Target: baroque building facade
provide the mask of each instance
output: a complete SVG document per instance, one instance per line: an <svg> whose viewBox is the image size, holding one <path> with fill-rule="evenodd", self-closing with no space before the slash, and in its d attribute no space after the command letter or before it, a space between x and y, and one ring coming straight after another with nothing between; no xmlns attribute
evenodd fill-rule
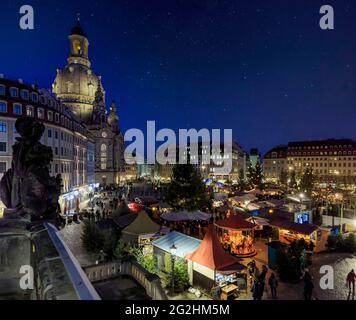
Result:
<svg viewBox="0 0 356 320"><path fill-rule="evenodd" d="M70 109L86 126L94 140L95 166L95 181L104 185L117 184L125 177L125 169L123 153L124 143L123 135L119 126L119 119L115 103L111 103L110 112L108 112L105 100L105 91L101 82L101 77L95 74L91 67L91 62L89 58L89 42L87 37L78 20L77 24L71 31L69 36L70 50L70 54L67 60L67 65L62 69L57 69L57 74L52 86L52 91L61 102Z"/></svg>
<svg viewBox="0 0 356 320"><path fill-rule="evenodd" d="M41 143L52 148L53 160L49 169L52 176L61 174L62 180L62 194L60 201L62 211L66 207L69 211L86 198L90 187L95 183L94 160L94 140L86 127L74 113L57 99L52 93L45 89L40 89L35 85L25 83L22 79L16 80L1 78L0 80L0 177L11 167L12 157L12 147L19 136L15 127L16 120L20 117L29 117L34 118L45 125L45 131L41 139Z"/></svg>
<svg viewBox="0 0 356 320"><path fill-rule="evenodd" d="M265 154L263 167L265 176L271 180L277 181L278 174L283 170L289 173L295 171L297 178L300 178L306 167L310 167L320 183L339 183L347 185L356 185L356 141L352 139L325 139L327 140L303 141L299 141L289 142L287 147L275 148Z"/></svg>

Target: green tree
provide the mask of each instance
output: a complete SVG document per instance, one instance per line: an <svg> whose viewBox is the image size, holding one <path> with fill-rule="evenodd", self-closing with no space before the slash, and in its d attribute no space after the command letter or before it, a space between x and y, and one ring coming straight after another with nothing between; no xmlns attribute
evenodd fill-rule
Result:
<svg viewBox="0 0 356 320"><path fill-rule="evenodd" d="M277 269L279 276L282 281L293 282L297 282L301 275L301 269L309 265L310 263L306 257L305 250L305 240L301 239L291 242L289 246L282 248L278 250L276 259Z"/></svg>
<svg viewBox="0 0 356 320"><path fill-rule="evenodd" d="M197 209L201 209L208 204L208 196L202 178L198 172L193 165L189 164L178 164L174 166L173 171L172 179L169 185L165 196L165 200L173 209L178 210L184 209L192 211Z"/></svg>
<svg viewBox="0 0 356 320"><path fill-rule="evenodd" d="M95 222L89 221L88 220L84 222L84 224L82 238L82 242L85 249L89 252L90 252L96 253L103 249L104 238L103 234Z"/></svg>
<svg viewBox="0 0 356 320"><path fill-rule="evenodd" d="M296 174L294 170L292 172L291 170L290 178L289 187L295 189L297 188Z"/></svg>
<svg viewBox="0 0 356 320"><path fill-rule="evenodd" d="M107 231L102 231L103 236L103 240L102 249L104 253L105 253L108 260L112 260L112 259L115 255L115 251L117 244L117 236L115 231L111 230L105 230Z"/></svg>
<svg viewBox="0 0 356 320"><path fill-rule="evenodd" d="M174 284L175 291L183 291L185 287L189 285L189 276L188 272L187 263L181 258L175 258L174 270L173 274ZM172 274L170 274L169 282L168 286L172 288Z"/></svg>
<svg viewBox="0 0 356 320"><path fill-rule="evenodd" d="M114 257L119 260L123 259L127 257L129 253L127 245L121 240L119 240L116 245L115 251L114 253Z"/></svg>
<svg viewBox="0 0 356 320"><path fill-rule="evenodd" d="M288 179L288 172L283 169L282 169L279 176L279 183L282 185L287 185Z"/></svg>
<svg viewBox="0 0 356 320"><path fill-rule="evenodd" d="M155 256L152 254L144 254L142 248L135 246L137 247L130 247L128 251L130 255L134 257L139 264L147 270L152 273L155 273L157 270L157 265Z"/></svg>
<svg viewBox="0 0 356 320"><path fill-rule="evenodd" d="M244 170L241 168L239 171L238 188L239 191L244 191L247 187L247 185L244 174Z"/></svg>
<svg viewBox="0 0 356 320"><path fill-rule="evenodd" d="M248 169L248 175L247 173L248 178L248 182L250 187L262 189L264 188L263 179L263 173L262 168L259 162L257 162L255 167L254 168L251 164Z"/></svg>
<svg viewBox="0 0 356 320"><path fill-rule="evenodd" d="M314 187L315 179L315 177L313 173L313 169L312 168L308 166L304 171L300 182L300 188L301 190L309 195L310 195Z"/></svg>

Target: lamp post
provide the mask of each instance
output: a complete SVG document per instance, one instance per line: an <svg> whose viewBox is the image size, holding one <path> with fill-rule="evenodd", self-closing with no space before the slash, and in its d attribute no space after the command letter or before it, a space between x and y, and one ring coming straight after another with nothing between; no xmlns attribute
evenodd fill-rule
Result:
<svg viewBox="0 0 356 320"><path fill-rule="evenodd" d="M172 294L174 294L174 267L175 259L175 255L177 251L177 249L175 245L173 244L170 249L171 256L172 272L171 276L172 278Z"/></svg>

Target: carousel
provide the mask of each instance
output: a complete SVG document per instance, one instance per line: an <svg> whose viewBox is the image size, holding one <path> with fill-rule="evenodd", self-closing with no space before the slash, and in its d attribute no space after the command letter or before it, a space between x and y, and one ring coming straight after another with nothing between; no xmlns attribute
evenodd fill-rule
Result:
<svg viewBox="0 0 356 320"><path fill-rule="evenodd" d="M237 213L231 215L226 219L215 222L215 226L219 229L218 230L219 239L225 251L229 252L234 255L240 258L244 258L254 256L256 252L254 245L254 230L256 225L252 223L245 220Z"/></svg>

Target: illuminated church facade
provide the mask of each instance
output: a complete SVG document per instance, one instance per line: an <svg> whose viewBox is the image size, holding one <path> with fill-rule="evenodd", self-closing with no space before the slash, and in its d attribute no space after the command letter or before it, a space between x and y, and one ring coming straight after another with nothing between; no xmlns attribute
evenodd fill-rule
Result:
<svg viewBox="0 0 356 320"><path fill-rule="evenodd" d="M89 59L89 42L85 32L82 28L78 19L76 26L72 29L69 36L70 48L70 54L67 60L67 65L62 69L57 69L57 74L52 86L52 91L63 104L73 111L76 116L85 124L94 141L95 147L95 181L104 185L117 184L125 178L125 169L123 153L124 143L123 135L120 129L117 108L113 101L108 112L105 97L105 90L101 81L101 77L95 74L91 66L91 62Z"/></svg>

